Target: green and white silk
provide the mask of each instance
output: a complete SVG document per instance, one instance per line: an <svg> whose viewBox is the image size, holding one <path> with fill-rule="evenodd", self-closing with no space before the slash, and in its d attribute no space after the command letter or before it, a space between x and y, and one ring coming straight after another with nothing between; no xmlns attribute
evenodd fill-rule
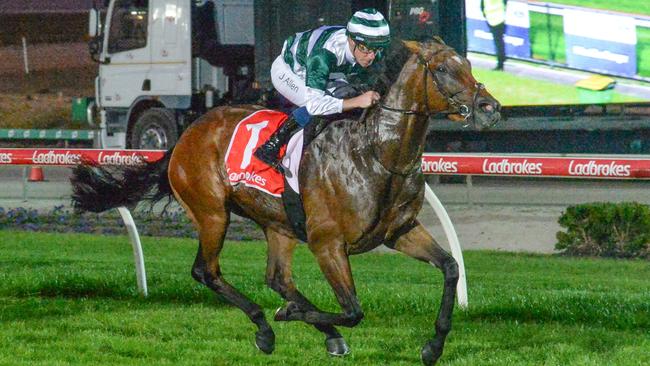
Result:
<svg viewBox="0 0 650 366"><path fill-rule="evenodd" d="M390 42L390 29L388 24L383 15L374 8L367 8L362 10L356 11L348 23L347 26L348 35L354 40L362 43L371 48L386 48Z"/></svg>
<svg viewBox="0 0 650 366"><path fill-rule="evenodd" d="M345 79L352 74L365 74L363 68L357 64L347 40L346 29L342 27L330 26L324 26L315 29L294 34L285 41L281 55L275 61L272 68L272 81L277 90L295 104L299 106L305 106L311 115L328 115L342 112L343 101L326 94L327 80L339 78Z"/></svg>

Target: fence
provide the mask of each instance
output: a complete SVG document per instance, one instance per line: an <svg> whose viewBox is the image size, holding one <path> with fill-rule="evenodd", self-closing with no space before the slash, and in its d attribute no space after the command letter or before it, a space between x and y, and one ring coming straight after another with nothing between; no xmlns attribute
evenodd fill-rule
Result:
<svg viewBox="0 0 650 366"><path fill-rule="evenodd" d="M650 179L650 157L625 157L522 155L488 155L462 154L424 154L422 161L422 172L426 174L481 175L540 177L574 177L608 179ZM24 165L69 166L78 164L83 160L89 160L101 165L136 165L157 160L163 156L164 151L154 150L105 150L83 149L0 149L0 165ZM446 211L429 186L425 184L425 199L433 208L441 222L451 248L452 254L459 264L458 302L461 307L468 307L464 262L461 249L454 227ZM118 210L126 226L133 249L138 287L143 295L147 296L147 287L145 267L141 244L136 225L128 209L121 206Z"/></svg>
<svg viewBox="0 0 650 366"><path fill-rule="evenodd" d="M465 154L453 153L429 154L423 156L422 168L423 174L467 175L538 177L582 178L611 179L650 179L650 156L627 155L611 156L602 156L535 154L480 154Z"/></svg>

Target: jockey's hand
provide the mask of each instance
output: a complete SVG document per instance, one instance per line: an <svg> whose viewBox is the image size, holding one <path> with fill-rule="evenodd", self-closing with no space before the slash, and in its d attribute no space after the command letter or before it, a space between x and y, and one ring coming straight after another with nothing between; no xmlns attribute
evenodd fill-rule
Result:
<svg viewBox="0 0 650 366"><path fill-rule="evenodd" d="M380 100L380 94L374 91L368 91L356 97L344 100L343 103L343 110L345 111L350 110L356 108L367 108L375 104Z"/></svg>

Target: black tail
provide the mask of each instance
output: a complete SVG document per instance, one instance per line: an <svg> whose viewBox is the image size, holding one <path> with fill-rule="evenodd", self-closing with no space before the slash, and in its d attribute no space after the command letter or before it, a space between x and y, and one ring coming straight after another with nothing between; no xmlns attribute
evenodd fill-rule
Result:
<svg viewBox="0 0 650 366"><path fill-rule="evenodd" d="M154 162L136 166L103 167L94 165L90 163L83 163L73 168L73 174L70 179L73 192L71 197L73 206L78 211L102 212L112 208L123 206L133 206L139 202L144 201L154 203L166 197L171 198L172 192L167 175L169 162L173 148L170 148L165 154L163 158Z"/></svg>

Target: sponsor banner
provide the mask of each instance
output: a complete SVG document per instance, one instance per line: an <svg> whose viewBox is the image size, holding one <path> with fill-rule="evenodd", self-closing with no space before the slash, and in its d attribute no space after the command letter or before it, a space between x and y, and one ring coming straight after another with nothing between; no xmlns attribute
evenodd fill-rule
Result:
<svg viewBox="0 0 650 366"><path fill-rule="evenodd" d="M489 156L442 154L424 154L422 160L422 170L423 174L518 176L572 177L585 178L640 179L650 179L650 159L622 159L581 157L577 158L567 157L511 156ZM79 164L83 159L101 165L139 165L145 162L152 162L164 157L165 150L109 150L87 149L0 149L0 165L34 165L67 166Z"/></svg>
<svg viewBox="0 0 650 366"><path fill-rule="evenodd" d="M636 45L637 41L636 32L636 22L633 17L604 13L569 9L565 9L563 17L566 49L567 64L571 67L587 70L630 76L636 75L637 67Z"/></svg>
<svg viewBox="0 0 650 366"><path fill-rule="evenodd" d="M490 156L446 155L424 154L422 162L422 170L424 174L490 175L499 176L536 176L559 177L596 178L629 179L650 179L650 160L636 159L573 158L537 157L507 156Z"/></svg>
<svg viewBox="0 0 650 366"><path fill-rule="evenodd" d="M154 161L161 159L165 152L160 150L107 150L85 149L0 149L0 165L26 165L63 166L78 165L82 160L101 165L123 165L132 166Z"/></svg>
<svg viewBox="0 0 650 366"><path fill-rule="evenodd" d="M530 21L527 2L509 1L506 8L506 25L504 39L506 51L506 56L524 58L530 58L531 50L529 34ZM492 33L490 31L488 24L480 10L480 0L466 0L466 15L468 50L492 54L496 54Z"/></svg>

